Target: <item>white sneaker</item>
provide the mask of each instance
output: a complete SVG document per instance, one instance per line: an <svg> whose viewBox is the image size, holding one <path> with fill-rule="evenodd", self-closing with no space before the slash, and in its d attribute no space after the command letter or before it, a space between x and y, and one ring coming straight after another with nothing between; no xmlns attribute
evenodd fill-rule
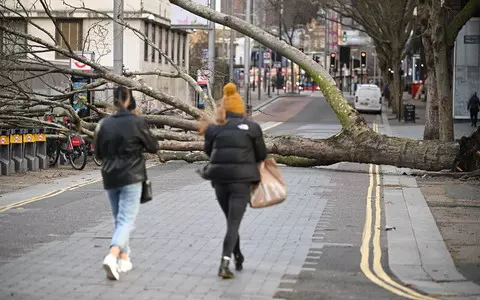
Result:
<svg viewBox="0 0 480 300"><path fill-rule="evenodd" d="M129 271L132 270L133 266L132 262L131 262L130 258L125 259L127 260L121 259L119 259L118 262L118 268L119 272L124 272L124 273Z"/></svg>
<svg viewBox="0 0 480 300"><path fill-rule="evenodd" d="M105 257L105 258L103 262L103 267L106 273L107 277L108 278L112 280L119 280L120 276L119 275L117 264L117 258L110 254Z"/></svg>

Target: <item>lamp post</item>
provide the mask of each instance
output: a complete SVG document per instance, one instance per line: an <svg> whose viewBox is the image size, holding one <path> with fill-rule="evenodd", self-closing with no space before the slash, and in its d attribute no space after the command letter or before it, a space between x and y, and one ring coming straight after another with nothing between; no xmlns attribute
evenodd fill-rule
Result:
<svg viewBox="0 0 480 300"><path fill-rule="evenodd" d="M114 67L114 73L121 75L123 74L123 28L121 23L123 22L123 18L124 4L123 0L114 0L114 18L115 22L113 24L114 46L113 57L114 55L113 69Z"/></svg>
<svg viewBox="0 0 480 300"><path fill-rule="evenodd" d="M244 58L245 63L244 66L244 74L245 90L248 114L251 115L252 111L251 112L250 93L249 83L250 77L250 38L247 36L245 36L244 51ZM251 0L247 0L246 7L246 13L245 15L246 21L249 25L251 21Z"/></svg>

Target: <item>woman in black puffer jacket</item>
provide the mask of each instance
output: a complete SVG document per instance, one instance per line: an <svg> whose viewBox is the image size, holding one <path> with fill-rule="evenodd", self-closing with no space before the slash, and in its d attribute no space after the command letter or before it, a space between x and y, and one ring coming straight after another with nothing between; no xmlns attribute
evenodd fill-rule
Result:
<svg viewBox="0 0 480 300"><path fill-rule="evenodd" d="M234 83L229 83L224 88L224 97L218 111L217 124L211 124L200 129L201 133L205 134L205 151L211 160L204 174L205 178L211 180L215 190L218 201L227 219L227 230L223 245L222 257L218 275L224 278L234 278L233 274L228 267L233 252L237 271L241 271L243 267L244 257L240 250L239 227L247 206L250 200L251 185L260 181L260 174L258 168L258 163L264 160L267 154L266 148L261 127L255 122L246 120L246 112L244 103Z"/></svg>

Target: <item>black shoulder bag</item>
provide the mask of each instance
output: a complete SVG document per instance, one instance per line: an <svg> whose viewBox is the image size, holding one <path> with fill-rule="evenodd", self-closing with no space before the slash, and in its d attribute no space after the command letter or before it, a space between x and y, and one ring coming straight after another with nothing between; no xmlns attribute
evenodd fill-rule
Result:
<svg viewBox="0 0 480 300"><path fill-rule="evenodd" d="M142 192L140 202L142 204L146 203L152 200L152 188L150 180L147 179L147 180L142 183Z"/></svg>

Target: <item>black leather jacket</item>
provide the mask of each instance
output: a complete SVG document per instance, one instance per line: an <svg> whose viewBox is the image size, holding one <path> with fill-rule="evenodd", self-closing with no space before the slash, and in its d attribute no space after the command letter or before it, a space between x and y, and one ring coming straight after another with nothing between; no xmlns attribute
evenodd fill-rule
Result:
<svg viewBox="0 0 480 300"><path fill-rule="evenodd" d="M228 113L227 118L228 122L224 125L210 125L207 129L205 137L205 144L204 151L210 158L210 163L207 168L205 176L213 182L225 183L248 182L256 182L260 181L260 176L257 163L265 159L267 155L266 148L261 127L256 123L248 120L244 120L242 116Z"/></svg>
<svg viewBox="0 0 480 300"><path fill-rule="evenodd" d="M158 147L158 142L152 135L145 120L140 117L133 114L126 110L119 110L117 113L109 117L102 119L96 129L94 143L96 156L103 160L102 169L102 176L105 189L112 189L122 187L131 184L145 181L147 179L146 172L145 160L143 156L143 152L157 153Z"/></svg>

